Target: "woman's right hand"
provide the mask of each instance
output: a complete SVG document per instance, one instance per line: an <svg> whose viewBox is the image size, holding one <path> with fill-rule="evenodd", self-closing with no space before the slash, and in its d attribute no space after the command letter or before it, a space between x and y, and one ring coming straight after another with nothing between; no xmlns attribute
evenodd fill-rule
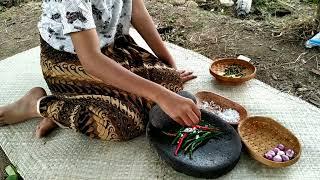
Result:
<svg viewBox="0 0 320 180"><path fill-rule="evenodd" d="M156 101L156 102L166 114L170 116L172 119L178 123L183 126L192 126L198 124L200 120L201 114L199 109L194 102L190 99L181 96L170 91L166 91L166 92L159 95Z"/></svg>

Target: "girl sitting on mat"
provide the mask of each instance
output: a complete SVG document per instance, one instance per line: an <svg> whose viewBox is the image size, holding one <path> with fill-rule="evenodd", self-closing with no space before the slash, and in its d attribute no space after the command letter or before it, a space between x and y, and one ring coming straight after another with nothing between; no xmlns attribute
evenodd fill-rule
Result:
<svg viewBox="0 0 320 180"><path fill-rule="evenodd" d="M175 93L181 90L183 83L194 78L191 71L177 70L174 60L165 46L155 27L153 22L144 5L143 0L43 0L43 12L38 26L41 37L41 64L43 75L52 95L47 95L44 89L37 87L33 88L24 96L16 102L0 108L0 125L19 123L35 117L41 117L42 119L36 130L36 135L41 138L57 126L73 129L94 138L99 138L105 140L127 140L139 136L144 132L150 108L156 103L171 117L181 125L191 126L199 122L200 112L196 105L189 99L180 96ZM131 25L138 31L156 55L156 57L138 46L129 35L129 29Z"/></svg>

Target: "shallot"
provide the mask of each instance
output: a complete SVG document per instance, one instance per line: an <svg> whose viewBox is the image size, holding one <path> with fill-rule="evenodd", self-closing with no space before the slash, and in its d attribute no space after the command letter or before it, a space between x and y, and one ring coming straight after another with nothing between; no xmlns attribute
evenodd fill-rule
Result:
<svg viewBox="0 0 320 180"><path fill-rule="evenodd" d="M285 154L286 154L286 157L287 155L290 159L293 158L294 154L294 151L292 149L288 149Z"/></svg>
<svg viewBox="0 0 320 180"><path fill-rule="evenodd" d="M265 154L270 154L272 157L276 155L276 153L272 150L269 151Z"/></svg>
<svg viewBox="0 0 320 180"><path fill-rule="evenodd" d="M286 148L285 147L283 144L278 144L277 147L278 148L282 151Z"/></svg>
<svg viewBox="0 0 320 180"><path fill-rule="evenodd" d="M275 148L272 150L276 153L277 153L281 150L279 148Z"/></svg>
<svg viewBox="0 0 320 180"><path fill-rule="evenodd" d="M285 152L283 151L278 151L277 155L281 155L279 156L284 155L285 155Z"/></svg>
<svg viewBox="0 0 320 180"><path fill-rule="evenodd" d="M270 160L274 159L273 158L273 156L271 154L267 153L263 156L266 156L264 157Z"/></svg>
<svg viewBox="0 0 320 180"><path fill-rule="evenodd" d="M282 161L284 162L289 161L289 157L286 155L281 155Z"/></svg>
<svg viewBox="0 0 320 180"><path fill-rule="evenodd" d="M271 160L277 162L284 162L288 161L293 158L295 153L294 152L292 149L287 148L282 144L278 144L277 147L276 147L271 150L267 151L264 155L264 156L266 159Z"/></svg>
<svg viewBox="0 0 320 180"><path fill-rule="evenodd" d="M282 159L280 155L277 155L273 157L273 161L278 162L282 162Z"/></svg>

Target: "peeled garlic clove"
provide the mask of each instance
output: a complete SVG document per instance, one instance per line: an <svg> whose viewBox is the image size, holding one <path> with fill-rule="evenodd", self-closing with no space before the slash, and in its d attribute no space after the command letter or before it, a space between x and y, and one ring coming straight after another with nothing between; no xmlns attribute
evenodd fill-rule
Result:
<svg viewBox="0 0 320 180"><path fill-rule="evenodd" d="M286 156L290 157L288 158L293 158L294 154L294 151L292 149L288 149L285 154L286 154Z"/></svg>
<svg viewBox="0 0 320 180"><path fill-rule="evenodd" d="M273 150L276 154L281 150L279 148L274 148Z"/></svg>
<svg viewBox="0 0 320 180"><path fill-rule="evenodd" d="M286 148L285 147L283 144L278 144L277 147L278 148L282 151Z"/></svg>
<svg viewBox="0 0 320 180"><path fill-rule="evenodd" d="M279 156L284 155L285 155L285 152L283 151L278 151L277 155L281 155Z"/></svg>
<svg viewBox="0 0 320 180"><path fill-rule="evenodd" d="M273 161L278 162L282 162L282 159L280 155L277 155L273 157Z"/></svg>
<svg viewBox="0 0 320 180"><path fill-rule="evenodd" d="M286 155L281 155L282 161L284 162L289 161L289 157Z"/></svg>
<svg viewBox="0 0 320 180"><path fill-rule="evenodd" d="M276 154L274 151L270 150L265 154L270 154L273 158Z"/></svg>

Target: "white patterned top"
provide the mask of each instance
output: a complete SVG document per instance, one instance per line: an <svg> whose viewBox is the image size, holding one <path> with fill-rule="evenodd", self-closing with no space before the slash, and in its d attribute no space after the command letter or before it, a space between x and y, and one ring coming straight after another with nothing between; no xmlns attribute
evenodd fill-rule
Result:
<svg viewBox="0 0 320 180"><path fill-rule="evenodd" d="M41 19L38 25L41 37L51 46L55 49L72 53L75 53L71 38L70 33L96 28L97 33L100 41L100 47L110 44L114 41L115 36L123 34L128 34L131 23L132 5L132 0L43 0L42 7L43 13L42 11Z"/></svg>

